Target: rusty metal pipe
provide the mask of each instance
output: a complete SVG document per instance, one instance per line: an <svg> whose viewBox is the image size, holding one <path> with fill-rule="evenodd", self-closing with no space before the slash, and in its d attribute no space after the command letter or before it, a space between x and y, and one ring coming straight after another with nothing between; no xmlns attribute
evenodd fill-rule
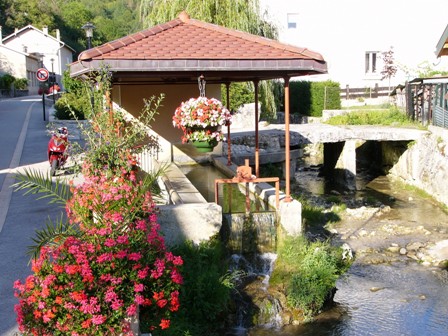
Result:
<svg viewBox="0 0 448 336"><path fill-rule="evenodd" d="M231 164L231 140L230 125L230 121L227 125L227 143L228 151L227 155L228 155L227 165L230 166ZM230 92L229 94L230 83L226 83L226 94L227 108L230 112Z"/></svg>
<svg viewBox="0 0 448 336"><path fill-rule="evenodd" d="M285 77L284 89L285 93L285 171L285 195L284 202L291 202L290 191L290 130L289 132L290 124L290 98L289 81L289 77Z"/></svg>
<svg viewBox="0 0 448 336"><path fill-rule="evenodd" d="M258 95L258 86L259 82L257 79L255 82L254 80L255 94L255 174L258 179L259 175L259 141L258 118L259 112L258 108L259 102Z"/></svg>

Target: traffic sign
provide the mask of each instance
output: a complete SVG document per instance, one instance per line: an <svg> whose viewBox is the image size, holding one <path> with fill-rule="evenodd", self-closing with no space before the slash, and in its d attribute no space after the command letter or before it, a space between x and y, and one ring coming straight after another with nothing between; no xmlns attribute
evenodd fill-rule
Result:
<svg viewBox="0 0 448 336"><path fill-rule="evenodd" d="M39 68L37 71L36 76L38 81L44 82L48 80L49 76L49 71L47 69L43 68Z"/></svg>

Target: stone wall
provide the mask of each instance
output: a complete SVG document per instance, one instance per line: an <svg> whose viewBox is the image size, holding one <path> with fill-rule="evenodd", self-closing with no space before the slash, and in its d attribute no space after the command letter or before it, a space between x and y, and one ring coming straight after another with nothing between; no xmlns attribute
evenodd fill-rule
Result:
<svg viewBox="0 0 448 336"><path fill-rule="evenodd" d="M390 175L406 183L422 189L440 202L448 205L448 190L447 186L448 176L448 130L439 127L429 126L430 133L414 143L411 143L409 147L390 170Z"/></svg>

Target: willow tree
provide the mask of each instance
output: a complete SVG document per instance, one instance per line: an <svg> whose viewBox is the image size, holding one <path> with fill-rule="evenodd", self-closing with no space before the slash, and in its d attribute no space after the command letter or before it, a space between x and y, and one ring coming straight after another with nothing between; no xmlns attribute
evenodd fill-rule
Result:
<svg viewBox="0 0 448 336"><path fill-rule="evenodd" d="M278 29L273 24L269 22L267 12L262 12L260 7L259 0L141 0L140 13L140 19L144 27L150 27L173 20L183 11L187 12L195 19L215 24L232 29L248 32L248 33L274 39L278 39ZM269 118L275 116L276 110L276 106L273 93L273 83L270 81L262 81L260 84L260 100L262 104L262 114ZM245 86L245 83L233 83L230 87L231 96L242 90L238 86ZM253 102L253 98L251 101L245 101L245 103Z"/></svg>

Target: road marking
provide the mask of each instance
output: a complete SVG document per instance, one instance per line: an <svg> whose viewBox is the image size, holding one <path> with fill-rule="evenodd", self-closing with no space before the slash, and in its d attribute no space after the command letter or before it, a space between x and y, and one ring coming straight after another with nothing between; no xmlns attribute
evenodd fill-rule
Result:
<svg viewBox="0 0 448 336"><path fill-rule="evenodd" d="M22 128L21 132L16 145L14 153L9 166L9 171L5 178L4 182L0 191L0 232L2 231L5 221L12 195L13 189L10 187L15 183L14 172L15 168L17 168L19 164L23 149L29 122L31 114L31 110L36 103L32 103L29 108L26 115Z"/></svg>

